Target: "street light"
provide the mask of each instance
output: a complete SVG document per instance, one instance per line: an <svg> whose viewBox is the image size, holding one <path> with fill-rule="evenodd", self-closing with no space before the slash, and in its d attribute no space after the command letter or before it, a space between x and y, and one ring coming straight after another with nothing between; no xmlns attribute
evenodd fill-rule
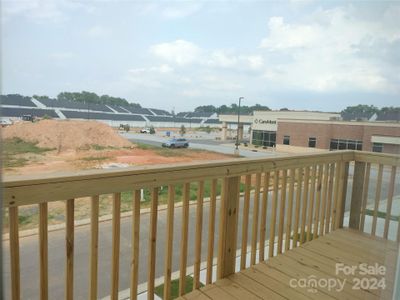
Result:
<svg viewBox="0 0 400 300"><path fill-rule="evenodd" d="M241 100L245 98L243 97L239 97L238 113L237 126L237 132L236 143L235 154L238 155L239 155L239 151L238 147L239 143L239 132L240 116L240 110Z"/></svg>

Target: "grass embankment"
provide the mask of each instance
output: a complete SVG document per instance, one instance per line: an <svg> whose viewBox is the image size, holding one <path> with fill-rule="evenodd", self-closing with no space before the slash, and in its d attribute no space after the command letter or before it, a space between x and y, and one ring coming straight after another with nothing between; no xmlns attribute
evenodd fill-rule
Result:
<svg viewBox="0 0 400 300"><path fill-rule="evenodd" d="M23 140L17 137L3 140L2 154L3 162L3 168L13 168L20 167L24 166L29 163L29 159L23 156L29 154L35 154L42 155L46 152L50 151L55 149L47 148L42 148L37 146L37 143L29 142Z"/></svg>

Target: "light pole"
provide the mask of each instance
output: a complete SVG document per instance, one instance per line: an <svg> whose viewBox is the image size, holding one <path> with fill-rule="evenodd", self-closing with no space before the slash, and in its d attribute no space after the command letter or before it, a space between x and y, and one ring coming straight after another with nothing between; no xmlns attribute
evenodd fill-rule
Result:
<svg viewBox="0 0 400 300"><path fill-rule="evenodd" d="M240 110L241 100L245 98L243 97L239 97L238 113L237 126L237 132L236 143L235 154L238 155L239 155L239 151L238 147L239 143L239 135L240 129L239 131L240 117Z"/></svg>

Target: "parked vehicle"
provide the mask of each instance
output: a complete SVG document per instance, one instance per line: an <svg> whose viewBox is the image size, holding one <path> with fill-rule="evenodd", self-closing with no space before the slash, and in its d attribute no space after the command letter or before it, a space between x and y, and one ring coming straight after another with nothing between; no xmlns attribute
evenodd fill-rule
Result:
<svg viewBox="0 0 400 300"><path fill-rule="evenodd" d="M140 133L143 133L150 134L150 128L144 128L140 130Z"/></svg>
<svg viewBox="0 0 400 300"><path fill-rule="evenodd" d="M174 148L188 148L189 146L189 141L183 138L174 138L162 144L163 147Z"/></svg>

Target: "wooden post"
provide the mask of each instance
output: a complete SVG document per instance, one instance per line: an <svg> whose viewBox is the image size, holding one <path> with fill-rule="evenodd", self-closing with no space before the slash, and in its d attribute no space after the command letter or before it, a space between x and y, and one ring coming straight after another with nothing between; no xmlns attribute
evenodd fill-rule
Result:
<svg viewBox="0 0 400 300"><path fill-rule="evenodd" d="M245 187L244 198L243 211L242 232L242 240L241 251L240 270L241 270L245 269L246 265L247 248L248 240L248 233L249 211L250 198L251 182L251 176L249 173L245 178Z"/></svg>
<svg viewBox="0 0 400 300"><path fill-rule="evenodd" d="M158 202L158 196L159 191L157 187L152 188L151 196L150 219L149 233L148 248L149 253L148 254L148 275L147 288L148 294L147 298L150 300L154 299L154 293L155 283L154 281L155 277L156 255L156 248L157 226Z"/></svg>
<svg viewBox="0 0 400 300"><path fill-rule="evenodd" d="M360 224L360 217L362 200L363 192L363 187L365 172L365 162L355 162L353 181L352 194L351 200L350 213L349 228L357 229L358 231Z"/></svg>
<svg viewBox="0 0 400 300"><path fill-rule="evenodd" d="M228 276L235 272L236 247L237 237L238 209L239 207L239 195L240 177L223 178L220 214L219 235L218 255L217 274L217 280Z"/></svg>
<svg viewBox="0 0 400 300"><path fill-rule="evenodd" d="M194 263L193 286L193 290L200 288L200 272L201 256L202 234L203 212L204 187L204 181L199 181L198 184L197 196L196 215L195 241L195 247L194 251L195 257Z"/></svg>

